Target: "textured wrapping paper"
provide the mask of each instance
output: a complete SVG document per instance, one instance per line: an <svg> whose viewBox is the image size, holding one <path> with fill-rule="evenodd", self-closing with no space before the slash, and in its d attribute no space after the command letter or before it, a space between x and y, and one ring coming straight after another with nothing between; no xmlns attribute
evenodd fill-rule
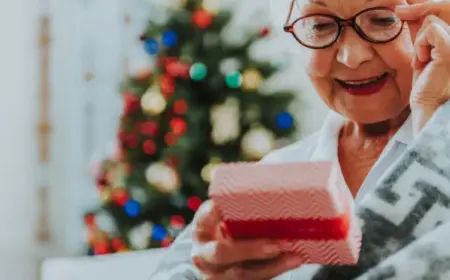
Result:
<svg viewBox="0 0 450 280"><path fill-rule="evenodd" d="M361 235L357 222L354 218L352 207L352 200L345 185L338 175L338 166L332 162L264 164L247 163L229 164L218 167L210 187L210 196L216 203L223 217L225 232L232 238L240 239L251 238L270 238L279 239L283 241L285 251L294 252L307 263L324 264L355 264L358 259Z"/></svg>

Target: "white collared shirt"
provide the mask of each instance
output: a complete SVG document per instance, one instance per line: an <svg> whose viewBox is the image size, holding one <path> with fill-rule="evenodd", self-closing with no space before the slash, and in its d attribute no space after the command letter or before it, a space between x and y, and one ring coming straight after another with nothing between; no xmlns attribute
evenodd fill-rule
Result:
<svg viewBox="0 0 450 280"><path fill-rule="evenodd" d="M303 140L273 152L266 156L260 163L274 163L304 161L338 161L338 137L341 129L345 121L343 117L334 111L330 111L326 118L322 127L319 131ZM360 202L367 193L376 186L377 181L381 176L400 156L413 139L411 115L392 138L388 143L380 156L372 168L361 186L355 199L356 203Z"/></svg>

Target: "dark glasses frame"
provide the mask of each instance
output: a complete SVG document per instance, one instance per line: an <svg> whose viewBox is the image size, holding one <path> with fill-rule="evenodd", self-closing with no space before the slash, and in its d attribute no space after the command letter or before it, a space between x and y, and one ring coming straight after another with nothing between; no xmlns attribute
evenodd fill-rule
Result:
<svg viewBox="0 0 450 280"><path fill-rule="evenodd" d="M290 7L289 13L286 20L285 24L283 28L285 32L292 34L295 39L302 45L308 48L313 49L324 49L329 47L335 43L339 38L341 34L344 27L349 26L353 28L359 36L365 40L375 44L382 44L390 42L396 39L401 33L405 22L401 20L401 26L398 33L394 36L388 40L384 40L380 41L369 38L359 27L356 23L356 18L363 13L373 10L385 10L394 11L393 9L385 7L375 7L364 9L348 19L343 19L333 15L327 14L316 13L307 15L296 19L293 23L289 24L290 19L291 19L295 3L296 0L292 0ZM320 47L308 45L300 40L294 31L294 27L297 22L306 18L312 17L313 16L321 16L330 18L334 20L338 25L338 31L334 40L330 43Z"/></svg>

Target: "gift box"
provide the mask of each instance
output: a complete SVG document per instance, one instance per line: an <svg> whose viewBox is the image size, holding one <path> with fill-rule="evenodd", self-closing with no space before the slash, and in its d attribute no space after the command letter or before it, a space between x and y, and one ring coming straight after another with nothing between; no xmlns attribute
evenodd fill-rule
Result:
<svg viewBox="0 0 450 280"><path fill-rule="evenodd" d="M325 264L344 264L349 265L357 263L361 240L361 231L353 211L353 200L340 174L338 164L334 162L299 162L295 163L271 164L245 163L224 164L216 168L209 190L209 195L216 204L222 216L224 230L229 237L234 239L265 238L280 239L286 252L294 252L304 259L304 263Z"/></svg>

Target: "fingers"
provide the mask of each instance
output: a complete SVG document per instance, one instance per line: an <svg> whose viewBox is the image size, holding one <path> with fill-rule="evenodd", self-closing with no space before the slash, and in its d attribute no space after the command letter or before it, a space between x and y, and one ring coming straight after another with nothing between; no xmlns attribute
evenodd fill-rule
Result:
<svg viewBox="0 0 450 280"><path fill-rule="evenodd" d="M220 229L221 217L219 211L212 201L207 201L203 203L196 213L193 221L194 227L194 241L201 243L205 243L211 241L216 240L220 233Z"/></svg>
<svg viewBox="0 0 450 280"><path fill-rule="evenodd" d="M415 44L416 51L418 63L425 64L433 60L438 61L441 59L447 59L450 54L450 27L444 22L436 16L428 16L424 22L423 26L419 32L416 39Z"/></svg>
<svg viewBox="0 0 450 280"><path fill-rule="evenodd" d="M395 12L401 19L409 21L413 20L417 20L426 16L427 15L432 14L440 16L442 15L445 20L450 17L448 14L450 10L450 1L446 0L437 2L438 1L413 1L409 0L409 5L400 5L395 8Z"/></svg>
<svg viewBox="0 0 450 280"><path fill-rule="evenodd" d="M252 260L264 260L273 258L277 256L281 253L281 247L277 242L269 240L250 240L240 241L222 240L224 241L211 242L198 246L193 249L192 256L202 263L217 265L222 266L226 266L237 263Z"/></svg>
<svg viewBox="0 0 450 280"><path fill-rule="evenodd" d="M437 1L410 0L407 2L411 5L401 5L396 7L395 11L397 16L401 19L408 22L410 30L412 40L415 41L417 33L419 29L422 24L424 18L428 15L436 15L449 25L450 23L450 1L446 0L437 2Z"/></svg>
<svg viewBox="0 0 450 280"><path fill-rule="evenodd" d="M437 7L436 6L437 3L426 1L427 2L423 2L410 5L404 5L396 6L395 11L396 14L400 19L408 21L415 21L426 16L427 15L436 12Z"/></svg>
<svg viewBox="0 0 450 280"><path fill-rule="evenodd" d="M297 268L303 264L303 260L297 256L290 254L285 254L281 256L281 257L269 262L262 264L253 264L245 265L234 267L230 269L225 273L226 277L225 279L231 279L235 280L239 279L254 280L267 279L271 279L276 277L286 272Z"/></svg>

